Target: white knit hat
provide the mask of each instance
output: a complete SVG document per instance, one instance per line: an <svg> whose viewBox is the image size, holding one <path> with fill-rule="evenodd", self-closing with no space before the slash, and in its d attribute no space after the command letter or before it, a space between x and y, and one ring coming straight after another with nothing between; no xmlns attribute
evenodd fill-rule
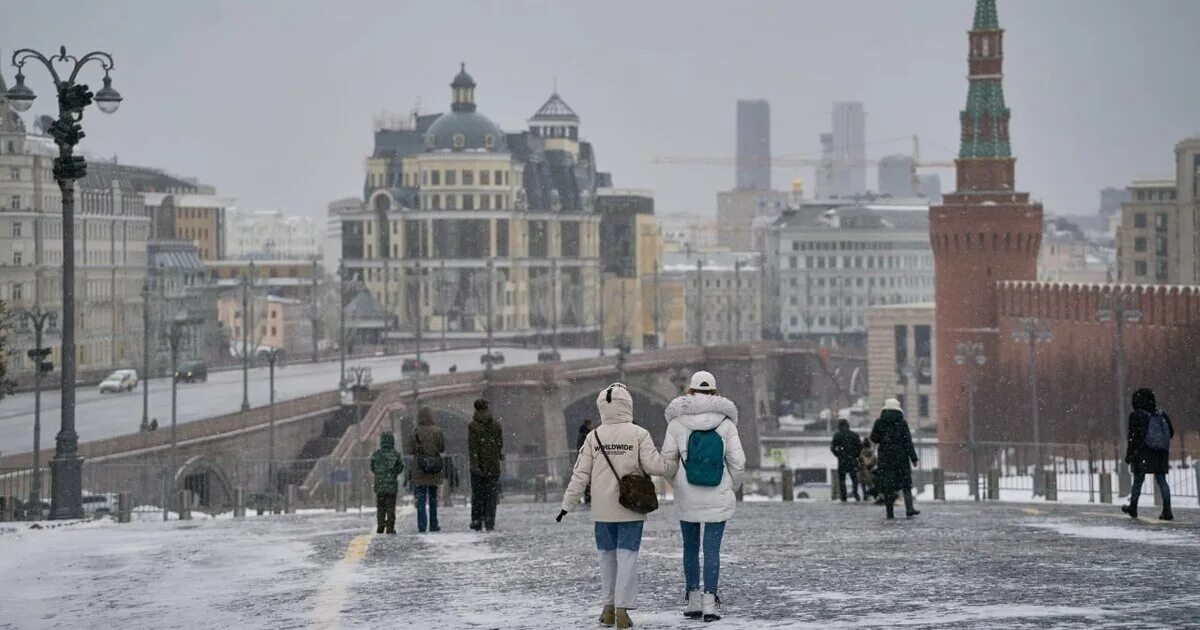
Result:
<svg viewBox="0 0 1200 630"><path fill-rule="evenodd" d="M691 378L690 385L690 389L697 391L713 391L717 389L715 377L709 372L703 370L695 372Z"/></svg>
<svg viewBox="0 0 1200 630"><path fill-rule="evenodd" d="M903 413L899 400L895 398L887 398L884 403L883 410L888 410L897 411Z"/></svg>

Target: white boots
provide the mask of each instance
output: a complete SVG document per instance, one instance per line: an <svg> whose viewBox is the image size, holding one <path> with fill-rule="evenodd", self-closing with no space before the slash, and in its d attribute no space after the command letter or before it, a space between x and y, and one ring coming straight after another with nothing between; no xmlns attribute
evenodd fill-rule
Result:
<svg viewBox="0 0 1200 630"><path fill-rule="evenodd" d="M686 596L686 602L684 616L690 619L699 619L702 617L703 595L699 589L694 591L689 591Z"/></svg>
<svg viewBox="0 0 1200 630"><path fill-rule="evenodd" d="M720 600L715 594L709 593L704 593L702 607L703 621L708 622L719 620L721 617L721 611Z"/></svg>

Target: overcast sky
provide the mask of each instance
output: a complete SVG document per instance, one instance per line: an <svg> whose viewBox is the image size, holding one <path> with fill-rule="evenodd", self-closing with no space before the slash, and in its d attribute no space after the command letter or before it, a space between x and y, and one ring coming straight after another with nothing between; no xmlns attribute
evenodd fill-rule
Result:
<svg viewBox="0 0 1200 630"><path fill-rule="evenodd" d="M816 153L834 100L861 100L868 114L866 135L869 142L920 134L924 159L951 160L958 143L957 115L966 100L966 33L973 15L974 0L892 0L675 2L632 0L527 2L239 0L2 2L0 33L4 77L12 84L11 49L26 46L52 51L64 43L72 53L101 48L116 56L115 84L127 100L115 116L89 113L83 147L94 154L198 177L250 209L270 209L319 216L332 199L361 194L364 158L372 151L372 118L381 112L446 111L450 81L462 60L476 80L479 109L507 130L519 130L557 84L562 97L582 116L581 134L594 144L600 169L611 171L617 186L654 189L658 212L715 213L715 192L733 185L733 168L654 165L655 155L732 156L736 98L767 98L771 104L773 149L776 154ZM999 0L999 14L1006 36L1005 81L1019 188L1044 201L1048 212L1090 214L1097 207L1100 187L1125 185L1136 177L1173 174L1173 144L1200 131L1200 2L1193 0ZM40 96L33 112L49 113L51 89L44 73L30 70L28 83ZM775 170L776 189L800 176L812 191L811 171ZM909 150L907 140L868 147L870 157ZM953 172L941 171L945 188L953 186ZM95 70L85 76L98 88Z"/></svg>

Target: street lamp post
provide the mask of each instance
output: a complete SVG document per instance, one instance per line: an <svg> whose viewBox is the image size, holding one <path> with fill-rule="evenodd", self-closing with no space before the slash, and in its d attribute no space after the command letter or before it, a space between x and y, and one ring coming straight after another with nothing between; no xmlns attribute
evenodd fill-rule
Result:
<svg viewBox="0 0 1200 630"><path fill-rule="evenodd" d="M56 440L56 451L52 462L52 519L83 518L82 497L82 459L78 453L78 436L75 426L75 384L76 366L75 343L75 286L74 181L86 177L86 160L74 154L74 148L85 135L79 124L85 108L94 102L102 113L114 113L123 98L111 85L110 71L114 68L113 58L107 52L95 51L78 58L67 54L65 46L59 48L59 54L48 57L33 49L20 49L13 52L12 63L17 69L16 82L6 95L9 104L17 112L28 111L36 97L32 90L24 84L23 66L30 61L40 62L49 72L56 88L59 116L49 127L48 132L58 146L59 154L53 164L53 175L60 189L62 201L62 296L63 324L61 336L61 424ZM94 60L104 69L103 87L93 95L86 84L76 83L80 70ZM55 69L55 63L69 64L71 69L65 80Z"/></svg>
<svg viewBox="0 0 1200 630"><path fill-rule="evenodd" d="M696 345L704 347L703 314L703 290L704 286L703 275L703 259L701 258L696 261L697 277L697 296L695 304L695 308L696 328L697 332L696 339Z"/></svg>
<svg viewBox="0 0 1200 630"><path fill-rule="evenodd" d="M486 345L485 368L485 378L490 380L493 372L494 357L493 356L493 345L494 341L493 334L494 325L493 306L493 294L494 286L493 282L494 260L489 258L486 263L486 279L487 283L486 294Z"/></svg>
<svg viewBox="0 0 1200 630"><path fill-rule="evenodd" d="M312 314L310 323L311 329L312 361L317 364L319 358L319 322L320 312L318 299L320 270L316 258L312 262L312 286L310 299L311 311Z"/></svg>
<svg viewBox="0 0 1200 630"><path fill-rule="evenodd" d="M1021 321L1022 329L1013 332L1013 338L1018 341L1026 341L1029 345L1030 372L1029 383L1031 402L1031 415L1033 423L1036 462L1033 487L1035 496L1042 496L1043 472L1044 463L1040 427L1040 415L1037 385L1037 376L1036 343L1049 343L1052 339L1052 334L1042 326L1037 318L1023 318Z"/></svg>
<svg viewBox="0 0 1200 630"><path fill-rule="evenodd" d="M164 482L163 521L168 520L168 510L171 499L169 488L170 479L177 469L177 400L178 368L178 352L183 340L184 331L190 326L202 322L199 318L190 317L181 313L171 321L167 334L172 365L170 452L170 464L164 475Z"/></svg>
<svg viewBox="0 0 1200 630"><path fill-rule="evenodd" d="M976 342L959 342L956 349L955 360L957 364L965 366L967 371L968 391L968 439L970 492L973 496L975 501L980 501L979 480L977 465L977 453L975 429L975 415L974 396L976 385L975 381L976 371L986 363L986 357L982 343Z"/></svg>
<svg viewBox="0 0 1200 630"><path fill-rule="evenodd" d="M1121 291L1102 294L1097 316L1100 322L1114 321L1115 325L1115 335L1116 417L1116 441L1118 453L1118 467L1121 489L1128 487L1129 470L1127 465L1121 460L1120 451L1127 432L1125 406L1126 397L1125 390L1123 335L1124 322L1135 323L1141 319L1140 305L1137 296Z"/></svg>
<svg viewBox="0 0 1200 630"><path fill-rule="evenodd" d="M151 377L150 356L151 335L150 330L150 310L149 306L151 294L150 286L148 282L143 285L141 296L142 300L143 334L142 361L143 370L142 377L142 413L140 431L143 436L143 444L147 441L149 433L149 415L148 411L149 393L149 382Z"/></svg>
<svg viewBox="0 0 1200 630"><path fill-rule="evenodd" d="M30 502L38 512L40 520L41 510L41 474L40 457L41 425L40 421L41 403L41 383L43 375L53 370L53 363L46 360L52 349L43 346L43 335L50 313L43 311L39 306L32 311L24 311L23 315L33 326L35 338L34 347L27 351L27 356L34 362L35 376L35 398L33 444L33 476L31 482Z"/></svg>
<svg viewBox="0 0 1200 630"><path fill-rule="evenodd" d="M345 281L346 271L343 263L339 261L338 271L339 289L339 361L340 365L339 380L339 387L345 384L346 380L346 329L345 325L346 305L346 292Z"/></svg>
<svg viewBox="0 0 1200 630"><path fill-rule="evenodd" d="M734 329L732 335L732 340L734 344L740 343L740 333L742 313L742 306L740 302L740 276L741 270L745 263L741 258L735 261L734 267L735 275L733 308L734 306Z"/></svg>
<svg viewBox="0 0 1200 630"><path fill-rule="evenodd" d="M552 351L557 361L559 344L558 339L558 301L559 297L558 264L557 259L552 259L551 262L551 313L552 339L551 341Z"/></svg>
<svg viewBox="0 0 1200 630"><path fill-rule="evenodd" d="M268 480L270 496L274 497L279 489L276 478L275 435L275 369L280 353L280 348L272 347L265 351L265 357L268 363L269 371L269 424L268 447Z"/></svg>
<svg viewBox="0 0 1200 630"><path fill-rule="evenodd" d="M251 335L251 328L254 324L252 305L250 298L250 289L254 282L255 268L254 261L249 261L248 268L242 280L242 315L241 319L242 337L242 345L241 349L242 359L243 393L243 399L240 410L244 412L250 409L248 394L248 371L251 352L249 346Z"/></svg>

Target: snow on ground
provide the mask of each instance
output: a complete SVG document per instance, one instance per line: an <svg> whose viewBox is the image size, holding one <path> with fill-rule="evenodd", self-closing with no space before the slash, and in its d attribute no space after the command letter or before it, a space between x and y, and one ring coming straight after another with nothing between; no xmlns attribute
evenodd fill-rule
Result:
<svg viewBox="0 0 1200 630"><path fill-rule="evenodd" d="M496 533L469 532L467 507L442 508L440 533L417 534L411 507L402 508L396 536L373 535L374 513L322 513L182 522L143 522L120 526L107 519L33 531L23 524L0 525L0 630L56 628L86 620L86 627L155 628L353 628L553 630L596 627L598 583L592 525L585 510L554 523L557 504L502 504ZM926 502L918 519L886 522L879 506L816 501L744 503L726 531L721 589L727 619L708 626L681 617L680 535L669 503L647 521L640 565L641 607L632 614L638 628L788 629L831 628L1181 628L1200 619L1196 546L1200 546L1200 515L1186 510L1175 523L1128 520L1112 506L1017 505Z"/></svg>

